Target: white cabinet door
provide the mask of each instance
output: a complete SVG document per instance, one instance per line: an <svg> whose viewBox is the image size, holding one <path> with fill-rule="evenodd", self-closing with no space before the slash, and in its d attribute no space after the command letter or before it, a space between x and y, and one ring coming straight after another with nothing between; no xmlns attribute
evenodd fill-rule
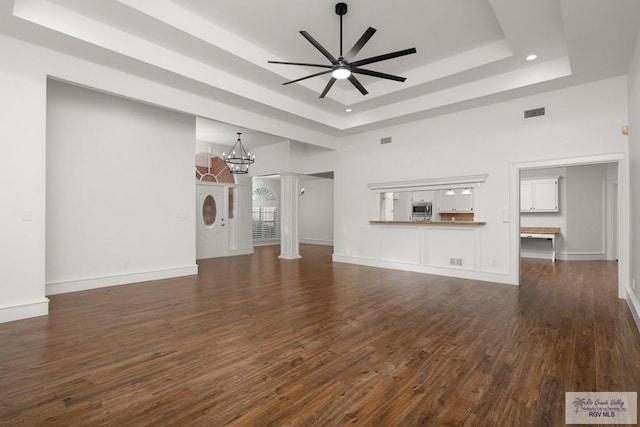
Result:
<svg viewBox="0 0 640 427"><path fill-rule="evenodd" d="M536 182L534 194L535 210L538 211L543 211L558 212L558 205L557 180L542 180Z"/></svg>
<svg viewBox="0 0 640 427"><path fill-rule="evenodd" d="M531 210L533 207L533 181L522 181L520 187L520 211L525 212Z"/></svg>
<svg viewBox="0 0 640 427"><path fill-rule="evenodd" d="M454 196L455 200L455 210L458 212L473 212L473 194L458 194Z"/></svg>
<svg viewBox="0 0 640 427"><path fill-rule="evenodd" d="M459 192L463 190L458 189L456 195L446 195L447 190L442 190L438 192L438 211L444 213L458 213L473 212L473 194L459 194Z"/></svg>
<svg viewBox="0 0 640 427"><path fill-rule="evenodd" d="M438 196L438 212L451 212L455 210L455 196L444 194L447 192L443 190L439 192Z"/></svg>
<svg viewBox="0 0 640 427"><path fill-rule="evenodd" d="M539 179L537 180L531 180L521 181L520 188L520 208L521 212L558 212L558 179Z"/></svg>

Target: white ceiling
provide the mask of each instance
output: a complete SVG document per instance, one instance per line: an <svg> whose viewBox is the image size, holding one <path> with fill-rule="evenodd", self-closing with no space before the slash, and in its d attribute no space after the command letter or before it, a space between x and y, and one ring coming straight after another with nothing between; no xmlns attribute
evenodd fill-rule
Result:
<svg viewBox="0 0 640 427"><path fill-rule="evenodd" d="M361 59L415 46L418 53L366 66L373 70L408 77L403 83L362 76L357 77L370 93L364 97L347 81L337 81L325 99L317 98L329 79L328 74L285 86L281 83L317 72L318 68L268 64L268 60L326 63L326 59L298 33L305 29L335 56L339 55L339 19L334 10L336 0L259 0L14 0L0 0L0 32L150 78L251 111L336 135L347 134L547 90L625 74L640 24L640 0L406 0L398 3L385 0L347 0L349 11L344 17L344 51L348 50L369 25L378 30L355 59ZM235 131L252 132L201 119L198 139L210 140L201 135L225 132L227 141L235 139ZM534 62L524 60L532 52L539 56ZM267 143L282 140L273 136Z"/></svg>

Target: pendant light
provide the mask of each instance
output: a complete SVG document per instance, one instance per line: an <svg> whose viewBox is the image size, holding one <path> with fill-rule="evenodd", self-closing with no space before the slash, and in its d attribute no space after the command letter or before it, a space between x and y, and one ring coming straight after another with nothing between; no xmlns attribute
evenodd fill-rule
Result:
<svg viewBox="0 0 640 427"><path fill-rule="evenodd" d="M244 147L241 141L241 132L237 132L238 136L236 142L231 149L228 155L223 152L223 158L232 174L248 174L249 165L253 164L255 160L255 154L253 157Z"/></svg>

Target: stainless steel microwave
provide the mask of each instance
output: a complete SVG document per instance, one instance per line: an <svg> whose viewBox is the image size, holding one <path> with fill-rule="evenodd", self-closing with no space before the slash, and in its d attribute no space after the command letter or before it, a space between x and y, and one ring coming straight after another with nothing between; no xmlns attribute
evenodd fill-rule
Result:
<svg viewBox="0 0 640 427"><path fill-rule="evenodd" d="M428 221L432 219L432 202L427 202L421 201L419 202L412 202L412 212L411 217L412 221Z"/></svg>

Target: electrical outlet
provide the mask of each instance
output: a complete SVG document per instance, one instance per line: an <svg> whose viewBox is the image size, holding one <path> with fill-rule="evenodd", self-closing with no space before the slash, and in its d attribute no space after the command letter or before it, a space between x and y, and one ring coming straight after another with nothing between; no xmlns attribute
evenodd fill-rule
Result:
<svg viewBox="0 0 640 427"><path fill-rule="evenodd" d="M461 259L456 259L456 265L458 266L462 266L463 264L463 260Z"/></svg>
<svg viewBox="0 0 640 427"><path fill-rule="evenodd" d="M450 258L450 265L456 265L456 259L454 258Z"/></svg>

